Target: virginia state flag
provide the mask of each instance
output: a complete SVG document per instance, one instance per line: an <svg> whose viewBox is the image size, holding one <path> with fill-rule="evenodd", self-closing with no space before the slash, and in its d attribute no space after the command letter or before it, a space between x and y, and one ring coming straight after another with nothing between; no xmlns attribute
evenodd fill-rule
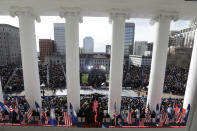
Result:
<svg viewBox="0 0 197 131"><path fill-rule="evenodd" d="M41 110L39 105L35 100L35 104L37 112L40 114Z"/></svg>
<svg viewBox="0 0 197 131"><path fill-rule="evenodd" d="M55 113L55 111L52 103L51 102L50 111L50 125L57 125Z"/></svg>
<svg viewBox="0 0 197 131"><path fill-rule="evenodd" d="M137 109L136 113L137 111L136 118L136 124L139 125L140 123L140 109L138 104Z"/></svg>
<svg viewBox="0 0 197 131"><path fill-rule="evenodd" d="M156 109L156 122L159 123L160 121L160 113L159 104L157 104Z"/></svg>
<svg viewBox="0 0 197 131"><path fill-rule="evenodd" d="M70 114L72 122L73 123L77 125L78 121L77 115L76 114L71 103L70 104Z"/></svg>
<svg viewBox="0 0 197 131"><path fill-rule="evenodd" d="M184 121L187 122L189 116L190 108L190 103L187 108L187 111L184 117Z"/></svg>
<svg viewBox="0 0 197 131"><path fill-rule="evenodd" d="M6 110L9 114L10 112L10 111L9 107L4 104L1 102L0 101L0 106L2 111Z"/></svg>

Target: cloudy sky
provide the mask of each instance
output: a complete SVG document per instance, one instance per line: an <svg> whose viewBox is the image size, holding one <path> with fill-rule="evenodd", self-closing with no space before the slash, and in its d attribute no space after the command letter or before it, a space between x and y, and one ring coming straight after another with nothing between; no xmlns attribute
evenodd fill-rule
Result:
<svg viewBox="0 0 197 131"><path fill-rule="evenodd" d="M105 51L105 45L110 44L111 44L111 40L112 28L107 17L84 17L83 19L83 23L80 24L79 29L79 44L81 48L83 45L83 38L86 36L90 36L94 38L95 49L94 50L98 52ZM64 19L59 18L61 17L53 16L42 16L41 19L41 23L35 23L36 29L37 48L39 51L38 46L38 40L43 38L48 39L54 39L54 36L53 23L63 23ZM135 35L135 41L147 41L152 42L154 41L155 31L155 27L150 25L149 23L150 19L129 19L131 20L127 20L127 22L134 22L136 26ZM13 25L19 27L18 21L17 17L13 18L9 16L0 16L0 24L8 24ZM171 30L178 30L189 27L189 21L178 21L176 22L172 22L171 25Z"/></svg>

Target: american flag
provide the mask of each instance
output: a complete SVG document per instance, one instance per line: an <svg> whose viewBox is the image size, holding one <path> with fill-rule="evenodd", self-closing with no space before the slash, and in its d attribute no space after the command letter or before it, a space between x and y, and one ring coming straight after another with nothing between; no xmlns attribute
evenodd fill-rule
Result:
<svg viewBox="0 0 197 131"><path fill-rule="evenodd" d="M162 118L161 116L163 123L168 124L169 123L168 118L168 114L164 108L161 110Z"/></svg>
<svg viewBox="0 0 197 131"><path fill-rule="evenodd" d="M72 126L72 121L68 112L63 112L64 118L64 122L66 126Z"/></svg>
<svg viewBox="0 0 197 131"><path fill-rule="evenodd" d="M151 123L151 116L149 108L149 105L145 110L145 118L146 116L145 122L149 123L150 121Z"/></svg>
<svg viewBox="0 0 197 131"><path fill-rule="evenodd" d="M32 113L32 111L29 104L27 103L29 102L26 102L26 106L27 110L26 114L27 114L28 121L31 121Z"/></svg>
<svg viewBox="0 0 197 131"><path fill-rule="evenodd" d="M47 124L48 124L48 119L44 106L41 111L41 119L44 119L44 123Z"/></svg>
<svg viewBox="0 0 197 131"><path fill-rule="evenodd" d="M179 124L183 122L183 117L182 113L183 115L182 108L181 106L177 115L177 118L176 123Z"/></svg>

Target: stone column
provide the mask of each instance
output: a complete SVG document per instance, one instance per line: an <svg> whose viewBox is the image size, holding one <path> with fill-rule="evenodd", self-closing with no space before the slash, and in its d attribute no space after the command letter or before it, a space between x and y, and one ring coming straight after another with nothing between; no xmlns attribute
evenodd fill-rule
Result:
<svg viewBox="0 0 197 131"><path fill-rule="evenodd" d="M1 75L0 77L0 102L4 103L3 94L1 81Z"/></svg>
<svg viewBox="0 0 197 131"><path fill-rule="evenodd" d="M190 103L191 107L195 105L193 105L192 106L193 101L196 101L197 89L197 57L196 59L197 53L197 31L196 29L195 37L194 41L192 54L190 66L187 82L185 93L183 108L186 109L187 109L188 103L189 105Z"/></svg>
<svg viewBox="0 0 197 131"><path fill-rule="evenodd" d="M150 76L148 93L147 100L147 105L149 104L150 109L152 110L156 110L156 105L158 104L160 105L163 92L163 90L165 75L166 64L168 47L169 37L170 30L170 26L171 20L173 20L177 19L177 13L171 12L166 12L162 11L161 13L154 18L152 22L154 22L156 25L156 36L155 40L153 44L153 52L152 59Z"/></svg>
<svg viewBox="0 0 197 131"><path fill-rule="evenodd" d="M41 102L40 83L39 75L38 62L36 46L35 26L35 20L39 21L40 19L34 13L32 8L28 7L12 7L10 12L11 16L18 16L19 21L20 35L20 41L21 49L22 61L23 73L24 85L25 93L25 97L29 104L32 109L36 109L35 104L35 100L41 107Z"/></svg>
<svg viewBox="0 0 197 131"><path fill-rule="evenodd" d="M191 109L189 113L189 116L186 127L186 131L195 131L197 128L197 123L196 125L197 117L197 58L196 60L197 52L197 30L196 30L194 42L192 56L190 66L188 78L187 83L185 94L183 108L186 109L187 109L189 103L191 105Z"/></svg>
<svg viewBox="0 0 197 131"><path fill-rule="evenodd" d="M123 74L123 70L124 52L124 47L125 23L125 19L129 18L128 10L111 9L110 17L112 24L112 48L111 52L110 69L110 80L109 85L108 112L111 115L109 116L113 116L114 108L115 105L116 107L116 113L119 114L121 105L122 84Z"/></svg>
<svg viewBox="0 0 197 131"><path fill-rule="evenodd" d="M66 41L65 45L66 49L66 74L67 92L67 96L68 108L70 104L71 103L73 107L76 112L80 109L80 81L79 58L79 23L82 20L80 16L80 9L78 8L61 8L60 16L65 18L66 22L65 27L65 37Z"/></svg>

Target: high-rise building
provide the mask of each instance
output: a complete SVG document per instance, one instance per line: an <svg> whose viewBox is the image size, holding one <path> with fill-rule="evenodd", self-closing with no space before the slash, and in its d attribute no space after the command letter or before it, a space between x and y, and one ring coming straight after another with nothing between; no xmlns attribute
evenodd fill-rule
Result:
<svg viewBox="0 0 197 131"><path fill-rule="evenodd" d="M133 49L134 41L135 27L135 23L125 23L125 35L124 50L124 55L128 55L133 54Z"/></svg>
<svg viewBox="0 0 197 131"><path fill-rule="evenodd" d="M56 52L62 55L65 55L65 49L66 51L65 46L65 23L54 23L54 39L56 47Z"/></svg>
<svg viewBox="0 0 197 131"><path fill-rule="evenodd" d="M21 64L21 54L20 41L19 32L19 28L10 25L4 24L0 24L0 65L17 64Z"/></svg>
<svg viewBox="0 0 197 131"><path fill-rule="evenodd" d="M110 55L111 53L111 45L106 45L106 54Z"/></svg>
<svg viewBox="0 0 197 131"><path fill-rule="evenodd" d="M91 37L85 37L83 40L83 53L86 54L90 54L94 53L94 39Z"/></svg>
<svg viewBox="0 0 197 131"><path fill-rule="evenodd" d="M135 41L133 52L134 55L140 55L140 56L144 55L147 50L148 52L148 42L146 41Z"/></svg>
<svg viewBox="0 0 197 131"><path fill-rule="evenodd" d="M39 43L40 53L40 60L44 60L45 57L51 55L54 51L55 49L54 40L48 39L39 39Z"/></svg>

